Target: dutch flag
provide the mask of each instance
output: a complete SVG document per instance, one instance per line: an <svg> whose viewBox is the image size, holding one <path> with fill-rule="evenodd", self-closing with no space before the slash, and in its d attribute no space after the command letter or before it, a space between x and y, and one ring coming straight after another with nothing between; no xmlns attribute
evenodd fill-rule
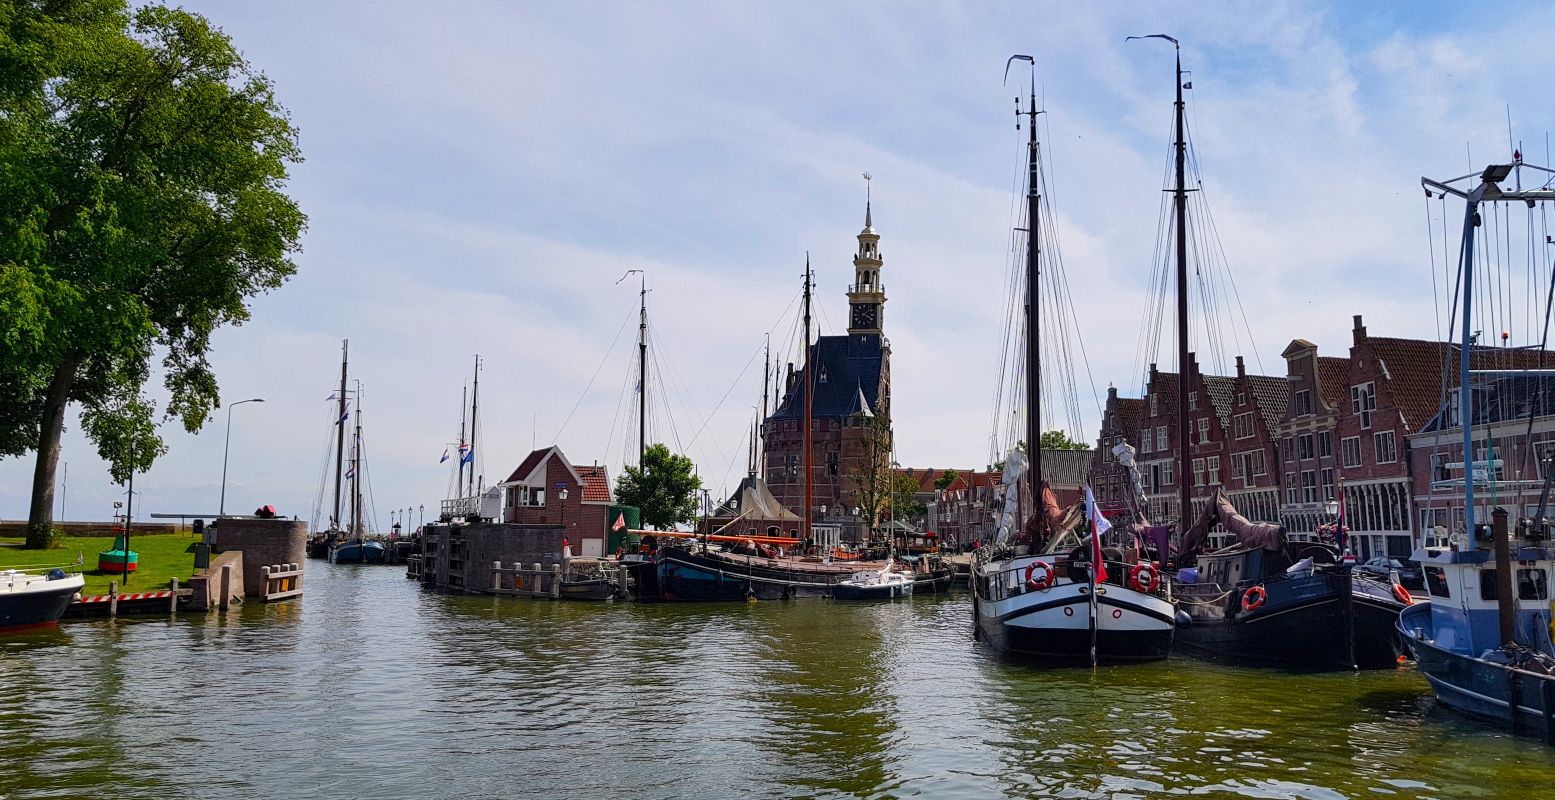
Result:
<svg viewBox="0 0 1555 800"><path fill-rule="evenodd" d="M441 457L439 462L440 464L446 462L449 458L449 451L446 447Z"/></svg>

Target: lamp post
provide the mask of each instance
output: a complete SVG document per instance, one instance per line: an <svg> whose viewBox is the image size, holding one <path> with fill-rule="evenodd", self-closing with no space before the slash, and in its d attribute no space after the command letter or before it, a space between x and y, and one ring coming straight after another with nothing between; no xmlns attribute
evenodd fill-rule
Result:
<svg viewBox="0 0 1555 800"><path fill-rule="evenodd" d="M561 524L565 531L566 526L565 515L566 505L566 501L568 498L569 492L567 488L563 488L558 492L558 497L561 502Z"/></svg>
<svg viewBox="0 0 1555 800"><path fill-rule="evenodd" d="M264 402L263 398L253 398L247 400L239 401L228 406L228 416L224 449L222 485L221 490L218 517L224 516L224 504L228 465L228 458L230 451L230 437L232 414L233 410L238 404Z"/></svg>

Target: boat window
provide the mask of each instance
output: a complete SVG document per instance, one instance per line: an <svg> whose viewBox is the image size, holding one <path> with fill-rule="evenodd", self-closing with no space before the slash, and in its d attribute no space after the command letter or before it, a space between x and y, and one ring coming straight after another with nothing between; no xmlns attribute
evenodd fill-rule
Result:
<svg viewBox="0 0 1555 800"><path fill-rule="evenodd" d="M1424 571L1429 594L1436 597L1447 598L1451 596L1446 579L1444 570L1438 567L1426 567Z"/></svg>
<svg viewBox="0 0 1555 800"><path fill-rule="evenodd" d="M1519 599L1528 600L1544 600L1548 598L1548 588L1546 572L1541 568L1517 569L1518 593Z"/></svg>
<svg viewBox="0 0 1555 800"><path fill-rule="evenodd" d="M1482 600L1491 601L1498 600L1498 590L1496 582L1496 570L1492 569L1479 570L1480 594Z"/></svg>

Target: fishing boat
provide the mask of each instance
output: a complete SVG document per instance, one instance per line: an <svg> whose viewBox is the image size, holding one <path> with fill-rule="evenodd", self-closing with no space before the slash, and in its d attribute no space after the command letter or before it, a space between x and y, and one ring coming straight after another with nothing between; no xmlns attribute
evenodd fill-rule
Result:
<svg viewBox="0 0 1555 800"><path fill-rule="evenodd" d="M57 567L42 573L12 569L0 570L0 634L56 625L68 606L84 586L84 577L80 574L69 574Z"/></svg>
<svg viewBox="0 0 1555 800"><path fill-rule="evenodd" d="M911 575L896 571L894 560L889 559L879 570L861 570L838 582L832 589L832 596L839 600L880 600L910 597L913 592L915 582Z"/></svg>
<svg viewBox="0 0 1555 800"><path fill-rule="evenodd" d="M1159 556L1139 547L1104 549L1101 542L1108 525L1091 502L1083 518L1076 508L1064 511L1042 477L1041 446L1010 450L1002 470L1003 511L994 542L974 552L972 568L973 610L977 638L999 651L1048 661L1104 663L1165 659L1170 649L1176 624L1175 608L1160 575ZM1028 126L1026 170L1025 314L1024 327L1025 407L1026 443L1042 442L1041 331L1049 321L1040 309L1064 304L1041 299L1043 267L1047 265L1049 283L1062 279L1056 254L1043 253L1042 232L1052 222L1043 215L1043 174L1038 133L1033 58L1015 55L1009 62L1024 61L1032 65L1032 83L1024 113L1017 102L1017 122L1024 115ZM1022 497L1034 512L1022 521ZM1028 470L1026 450L1033 456Z"/></svg>
<svg viewBox="0 0 1555 800"><path fill-rule="evenodd" d="M1475 276L1476 230L1485 214L1497 213L1496 205L1527 206L1530 223L1535 205L1555 200L1549 179L1555 170L1524 163L1516 151L1510 164L1492 164L1481 172L1446 181L1421 180L1426 191L1465 200L1459 268L1461 321L1456 408L1464 410L1452 420L1461 431L1461 448L1456 455L1460 478L1436 474L1431 491L1462 493L1464 528L1443 543L1418 548L1413 557L1423 566L1430 602L1416 604L1401 613L1396 624L1406 646L1442 704L1467 715L1503 723L1515 733L1538 733L1555 744L1555 609L1550 600L1551 569L1555 569L1555 549L1550 546L1553 530L1546 515L1555 478L1555 463L1546 452L1535 453L1532 435L1545 387L1522 387L1515 416L1526 416L1528 428L1520 445L1525 461L1535 461L1542 486L1536 513L1512 526L1507 508L1497 505L1486 527L1478 505L1487 493L1495 504L1509 488L1499 479L1501 460L1493 418L1476 409L1475 397L1494 390L1471 381L1471 375L1508 374L1509 370L1470 370L1475 353L1472 286L1483 277ZM1533 169L1543 180L1543 187L1529 191L1522 188L1522 169ZM1501 185L1517 173L1515 189ZM1549 342L1539 342L1541 354Z"/></svg>

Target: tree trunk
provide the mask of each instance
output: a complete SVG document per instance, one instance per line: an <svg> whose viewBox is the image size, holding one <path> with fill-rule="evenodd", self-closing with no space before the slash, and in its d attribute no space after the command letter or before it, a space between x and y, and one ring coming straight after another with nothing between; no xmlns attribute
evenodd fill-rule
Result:
<svg viewBox="0 0 1555 800"><path fill-rule="evenodd" d="M65 412L80 360L79 356L69 356L58 367L48 386L43 418L40 428L29 518L26 533L26 548L39 549L48 547L52 538L52 511L55 489L55 478L59 456Z"/></svg>

